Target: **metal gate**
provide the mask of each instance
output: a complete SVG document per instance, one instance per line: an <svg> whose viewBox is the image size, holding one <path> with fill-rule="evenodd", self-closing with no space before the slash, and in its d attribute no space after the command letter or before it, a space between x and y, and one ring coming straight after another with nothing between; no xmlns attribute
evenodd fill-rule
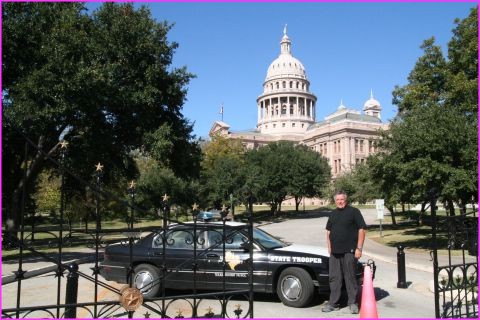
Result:
<svg viewBox="0 0 480 320"><path fill-rule="evenodd" d="M149 214L157 216L160 225L156 227L135 227L136 213L142 210L135 203L136 190L133 181L126 189L126 199L119 199L101 187L102 165L97 164L92 184L74 175L65 165L67 144L62 146L59 160L51 158L25 137L25 160L30 147L41 153L50 161L54 163L61 176L60 215L58 225L39 228L34 223L27 227L27 215L25 211L26 187L23 191L18 237L12 236L6 230L2 230L2 249L6 252L15 253L18 258L9 281L2 280L2 292L5 285L16 285L15 297L10 297L11 305L6 305L5 294L2 300L2 318L115 318L119 317L138 318L200 318L205 317L240 318L253 317L253 220L250 212L247 225L248 235L247 243L250 247L250 258L245 261L248 267L248 290L225 290L225 271L223 275L223 290L216 292L199 292L195 284L198 253L184 259L185 264L192 266L194 278L190 292L173 295L165 289L164 282L173 271L162 265L159 280L161 290L158 297L145 299L132 283L132 276L134 268L132 253L129 258L130 267L126 270L130 285L121 287L104 280L100 275L101 263L105 247L114 242L121 242L131 250L135 242L145 231L161 233L163 249L167 244L168 224L173 223L183 224L170 217L169 199L165 195L161 210ZM64 183L66 175L92 190L94 198L93 212L97 223L94 229L73 228L71 224L66 224L65 209L68 202L65 192ZM124 206L126 228L110 229L101 227L102 215L99 203L113 199ZM41 289L37 290L34 297L27 293L28 282L33 280L32 273L26 266L31 266L32 259L37 264L48 262L51 266L45 269L50 275L44 275ZM225 209L222 213L223 227L223 256L225 257L225 244L232 235L225 232L226 214ZM55 296L55 301L42 302L43 291ZM91 270L83 270L78 266L80 261L93 263ZM201 241L194 232L192 239L195 249ZM193 209L192 219L197 225L196 212ZM76 255L82 255L82 259L69 260ZM79 285L83 288L88 286L88 290L79 290ZM24 170L30 169L26 165Z"/></svg>
<svg viewBox="0 0 480 320"><path fill-rule="evenodd" d="M468 213L454 216L437 216L436 212L435 201L432 201L431 211L432 215L432 233L433 247L432 254L434 269L435 318L478 318L478 226L477 209L473 208ZM443 259L439 259L439 250L442 250Z"/></svg>

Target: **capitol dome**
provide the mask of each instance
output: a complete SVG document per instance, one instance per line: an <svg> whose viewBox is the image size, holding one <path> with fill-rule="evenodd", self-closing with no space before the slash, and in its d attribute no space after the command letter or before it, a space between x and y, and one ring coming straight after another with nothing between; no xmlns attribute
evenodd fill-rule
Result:
<svg viewBox="0 0 480 320"><path fill-rule="evenodd" d="M270 65L268 69L267 74L265 81L267 81L278 78L285 78L283 77L306 79L306 74L305 69L303 65L299 60L292 56L291 51L291 42L289 38L286 33L286 27L284 30L284 35L281 41L281 52L278 58L275 59Z"/></svg>
<svg viewBox="0 0 480 320"><path fill-rule="evenodd" d="M289 54L282 54L271 63L268 69L267 74L265 81L271 80L277 78L289 77L296 78L306 79L306 75L304 67L300 61Z"/></svg>
<svg viewBox="0 0 480 320"><path fill-rule="evenodd" d="M258 116L257 129L263 134L270 134L280 136L299 136L304 134L309 127L315 122L316 96L309 91L310 84L306 76L305 68L302 63L291 54L291 42L287 34L285 26L280 44L280 54L270 65L268 69L266 78L263 84L263 92L257 99Z"/></svg>

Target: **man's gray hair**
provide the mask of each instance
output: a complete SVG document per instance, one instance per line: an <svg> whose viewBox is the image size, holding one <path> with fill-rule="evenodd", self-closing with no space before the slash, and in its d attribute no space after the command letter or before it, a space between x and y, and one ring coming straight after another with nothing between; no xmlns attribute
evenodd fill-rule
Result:
<svg viewBox="0 0 480 320"><path fill-rule="evenodd" d="M338 195L344 195L346 200L348 197L345 191L341 190L339 191L337 191L334 196L334 201Z"/></svg>

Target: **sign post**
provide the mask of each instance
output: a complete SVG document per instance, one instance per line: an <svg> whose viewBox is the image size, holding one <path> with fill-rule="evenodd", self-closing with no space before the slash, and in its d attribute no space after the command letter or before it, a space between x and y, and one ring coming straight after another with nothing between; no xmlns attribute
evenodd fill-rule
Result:
<svg viewBox="0 0 480 320"><path fill-rule="evenodd" d="M380 221L380 234L381 238L383 236L382 231L382 221L384 218L384 199L376 199L375 202L377 213L377 217Z"/></svg>

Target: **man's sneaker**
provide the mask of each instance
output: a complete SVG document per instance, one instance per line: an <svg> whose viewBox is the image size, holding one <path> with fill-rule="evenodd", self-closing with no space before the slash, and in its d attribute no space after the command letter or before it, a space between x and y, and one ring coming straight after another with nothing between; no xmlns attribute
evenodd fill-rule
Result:
<svg viewBox="0 0 480 320"><path fill-rule="evenodd" d="M331 305L332 304L327 303L323 308L322 306L322 312L329 312L334 311L339 309L337 308L336 307Z"/></svg>
<svg viewBox="0 0 480 320"><path fill-rule="evenodd" d="M359 313L359 309L357 304L352 304L348 307L350 307L350 310L352 314L357 314Z"/></svg>

